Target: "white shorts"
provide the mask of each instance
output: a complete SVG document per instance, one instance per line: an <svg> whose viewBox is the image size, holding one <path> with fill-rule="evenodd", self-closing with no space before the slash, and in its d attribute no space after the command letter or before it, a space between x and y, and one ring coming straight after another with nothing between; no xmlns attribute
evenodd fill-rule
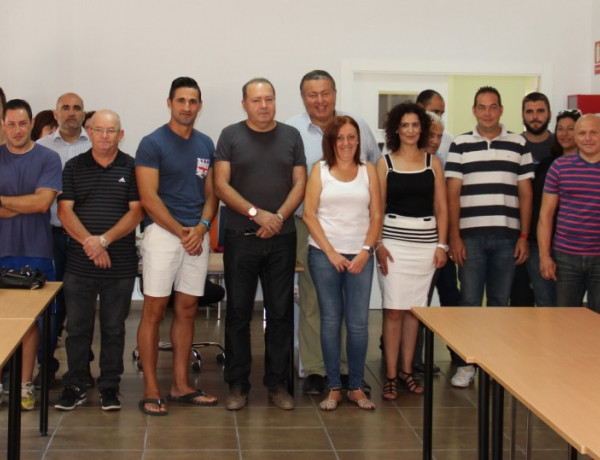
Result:
<svg viewBox="0 0 600 460"><path fill-rule="evenodd" d="M205 234L202 246L203 250L201 256L191 256L184 249L178 237L156 224L151 224L145 228L141 249L143 268L143 294L154 297L165 297L170 295L172 290L195 296L203 296L208 267L209 253L209 234Z"/></svg>

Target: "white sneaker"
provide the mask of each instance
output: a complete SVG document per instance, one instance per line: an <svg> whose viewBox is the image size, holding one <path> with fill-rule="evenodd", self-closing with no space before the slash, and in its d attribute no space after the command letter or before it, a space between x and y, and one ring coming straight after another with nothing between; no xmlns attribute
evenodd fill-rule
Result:
<svg viewBox="0 0 600 460"><path fill-rule="evenodd" d="M455 387L459 387L463 388L468 387L470 383L474 380L475 370L474 365L469 365L463 366L457 368L455 375L451 378L451 385Z"/></svg>

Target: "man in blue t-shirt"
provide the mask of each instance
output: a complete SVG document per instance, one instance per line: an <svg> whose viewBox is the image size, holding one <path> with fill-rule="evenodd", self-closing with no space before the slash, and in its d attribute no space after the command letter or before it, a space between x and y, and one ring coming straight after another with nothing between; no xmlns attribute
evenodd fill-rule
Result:
<svg viewBox="0 0 600 460"><path fill-rule="evenodd" d="M195 120L202 106L201 91L196 81L188 77L179 77L172 82L167 104L171 112L170 121L142 139L137 151L135 161L139 195L146 214L144 238L141 250L143 261L143 287L144 299L143 312L138 331L138 348L144 371L144 396L139 405L141 411L148 415L167 415L166 405L161 397L156 372L158 350L159 328L172 290L175 290L174 316L171 332L173 347L173 380L168 397L168 401L198 405L215 405L218 399L192 387L187 380L187 363L194 332L194 319L197 308L197 298L203 295L208 265L209 247L208 232L219 202L213 192L213 172L214 145L210 138L194 129Z"/></svg>
<svg viewBox="0 0 600 460"><path fill-rule="evenodd" d="M6 144L0 147L0 236L0 266L17 269L27 265L40 270L46 274L51 281L55 279L54 267L52 261L52 237L50 223L50 206L62 188L61 162L59 156L50 149L36 144L31 139L31 132L33 125L31 108L25 100L15 99L8 102L4 108L2 123L6 134ZM33 410L35 402L34 389L32 382L32 376L39 339L38 328L31 328L22 340L23 349L21 405L24 410Z"/></svg>

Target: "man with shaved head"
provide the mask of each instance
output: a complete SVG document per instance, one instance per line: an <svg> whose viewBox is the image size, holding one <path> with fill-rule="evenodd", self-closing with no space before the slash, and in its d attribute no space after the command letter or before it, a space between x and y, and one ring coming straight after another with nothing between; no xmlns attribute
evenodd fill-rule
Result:
<svg viewBox="0 0 600 460"><path fill-rule="evenodd" d="M75 93L65 93L58 98L54 115L59 128L53 133L39 139L37 143L56 151L60 156L63 168L68 161L78 155L89 150L91 145L87 132L81 127L85 116L83 99ZM51 221L53 237L53 258L56 271L56 279L62 282L64 277L68 241L69 237L57 216L57 205L55 200L51 208ZM61 290L56 299L56 315L51 317L51 357L56 349L57 338L61 333L65 317L65 303L64 294ZM50 371L50 382L52 381L59 366L59 361L52 357L49 367ZM38 387L40 375L33 381ZM93 380L89 380L88 386L93 386Z"/></svg>
<svg viewBox="0 0 600 460"><path fill-rule="evenodd" d="M96 299L99 295L99 315L101 336L99 389L101 406L104 411L120 410L119 389L120 377L123 371L125 320L128 315L138 262L135 244L135 229L142 218L142 209L138 195L133 158L119 150L119 143L124 134L118 114L109 110L99 110L93 116L90 131L92 148L67 162L63 171L63 192L58 203L58 215L69 238L64 284L67 312L67 333L66 346L68 369L63 378L65 388L55 408L68 411L86 402L86 385L88 377L89 351L93 336Z"/></svg>
<svg viewBox="0 0 600 460"><path fill-rule="evenodd" d="M585 292L588 296L588 306L596 312L600 312L600 118L592 113L581 117L575 124L575 139L579 150L575 154L559 157L552 164L546 176L537 231L540 260L540 271L543 278L556 281L556 306L582 306Z"/></svg>

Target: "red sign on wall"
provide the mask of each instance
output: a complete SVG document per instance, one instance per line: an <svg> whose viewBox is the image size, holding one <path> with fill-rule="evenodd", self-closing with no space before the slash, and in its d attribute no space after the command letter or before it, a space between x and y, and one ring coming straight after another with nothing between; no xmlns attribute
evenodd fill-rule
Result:
<svg viewBox="0 0 600 460"><path fill-rule="evenodd" d="M596 41L598 42L595 42L595 74L600 74L600 41Z"/></svg>

